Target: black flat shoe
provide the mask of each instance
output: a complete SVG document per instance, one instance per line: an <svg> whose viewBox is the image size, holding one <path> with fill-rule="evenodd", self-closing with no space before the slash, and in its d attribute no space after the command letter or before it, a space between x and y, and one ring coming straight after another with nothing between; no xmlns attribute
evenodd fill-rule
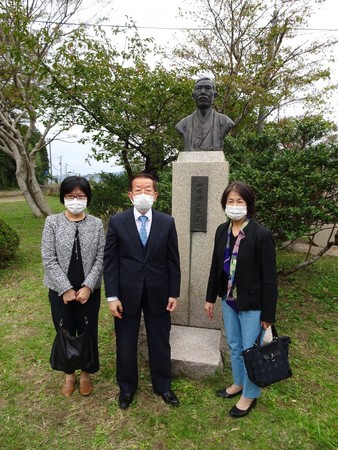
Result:
<svg viewBox="0 0 338 450"><path fill-rule="evenodd" d="M118 399L119 407L122 409L128 409L133 400L133 394L127 393L121 393L120 391Z"/></svg>
<svg viewBox="0 0 338 450"><path fill-rule="evenodd" d="M230 399L237 396L242 394L242 389L239 391L235 393L231 394L226 391L226 388L223 389L218 391L217 392L217 396L221 397L225 399Z"/></svg>
<svg viewBox="0 0 338 450"><path fill-rule="evenodd" d="M171 390L170 391L163 393L162 393L155 391L156 394L162 397L163 401L166 403L172 405L170 406L178 407L179 405L179 401L175 393Z"/></svg>
<svg viewBox="0 0 338 450"><path fill-rule="evenodd" d="M257 399L255 398L250 405L246 410L242 410L236 407L235 405L229 412L229 413L232 417L237 418L243 417L245 416L249 413L251 409L255 407L257 403Z"/></svg>

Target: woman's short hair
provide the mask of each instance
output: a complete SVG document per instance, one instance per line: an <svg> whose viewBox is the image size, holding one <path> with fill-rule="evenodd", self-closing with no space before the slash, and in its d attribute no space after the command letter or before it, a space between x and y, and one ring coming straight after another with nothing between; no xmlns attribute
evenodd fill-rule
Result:
<svg viewBox="0 0 338 450"><path fill-rule="evenodd" d="M228 197L230 192L234 191L246 202L247 206L247 210L248 216L252 217L255 212L255 193L253 189L249 185L244 182L240 181L234 181L229 184L222 194L221 203L223 209L225 209Z"/></svg>
<svg viewBox="0 0 338 450"><path fill-rule="evenodd" d="M152 180L153 184L154 191L156 192L158 191L157 182L156 180L151 174L143 172L141 172L136 174L135 174L130 178L129 183L129 191L132 191L133 185L133 181L138 178L144 178Z"/></svg>
<svg viewBox="0 0 338 450"><path fill-rule="evenodd" d="M89 205L91 201L92 195L92 191L89 183L87 179L83 177L75 176L69 176L63 180L60 186L60 201L63 205L64 203L64 196L72 192L75 188L79 188L87 197L87 205Z"/></svg>

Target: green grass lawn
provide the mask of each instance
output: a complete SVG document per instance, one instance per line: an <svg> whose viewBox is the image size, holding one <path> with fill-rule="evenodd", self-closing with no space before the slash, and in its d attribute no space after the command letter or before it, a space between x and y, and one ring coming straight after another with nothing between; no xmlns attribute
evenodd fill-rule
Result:
<svg viewBox="0 0 338 450"><path fill-rule="evenodd" d="M84 398L77 392L68 400L59 393L64 375L51 370L49 363L50 348L55 334L52 323L46 289L43 285L43 273L40 254L40 242L44 220L33 218L25 202L0 203L0 216L19 232L21 239L19 258L6 269L0 270L0 449L152 449L156 450L221 449L296 449L338 449L335 416L337 412L336 376L337 350L336 326L337 318L338 278L337 257L323 257L313 265L288 277L280 279L280 296L278 308L278 331L291 337L291 364L294 374L292 378L264 389L256 408L246 418L237 420L230 417L228 411L236 401L217 398L214 391L231 383L231 373L228 363L223 372L203 381L180 378L174 380L173 387L181 401L181 407L174 409L164 404L152 391L147 367L141 363L140 387L132 407L123 412L117 405L118 388L115 382L115 354L113 322L103 297L99 323L99 343L101 371L93 377L95 390L90 397ZM278 253L278 268L292 266L305 256L284 251ZM48 199L55 212L61 209L56 197Z"/></svg>

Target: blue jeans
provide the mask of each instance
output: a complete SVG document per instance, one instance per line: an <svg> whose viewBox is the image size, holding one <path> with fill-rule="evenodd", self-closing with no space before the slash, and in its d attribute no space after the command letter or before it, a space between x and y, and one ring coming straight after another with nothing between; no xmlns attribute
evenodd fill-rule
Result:
<svg viewBox="0 0 338 450"><path fill-rule="evenodd" d="M261 311L257 310L241 311L238 313L226 303L225 299L223 299L222 304L223 319L227 342L230 350L230 357L234 384L243 386L243 396L247 398L258 398L260 395L260 388L252 382L248 377L243 358L242 351L252 346L254 343L261 329L260 321Z"/></svg>

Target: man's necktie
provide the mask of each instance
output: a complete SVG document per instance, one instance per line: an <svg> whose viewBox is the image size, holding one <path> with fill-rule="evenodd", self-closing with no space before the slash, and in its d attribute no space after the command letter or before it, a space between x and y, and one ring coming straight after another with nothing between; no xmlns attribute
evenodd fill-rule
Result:
<svg viewBox="0 0 338 450"><path fill-rule="evenodd" d="M141 216L137 219L141 221L141 226L139 232L140 238L143 245L144 246L146 246L147 240L146 221L147 223L148 217L146 216Z"/></svg>

